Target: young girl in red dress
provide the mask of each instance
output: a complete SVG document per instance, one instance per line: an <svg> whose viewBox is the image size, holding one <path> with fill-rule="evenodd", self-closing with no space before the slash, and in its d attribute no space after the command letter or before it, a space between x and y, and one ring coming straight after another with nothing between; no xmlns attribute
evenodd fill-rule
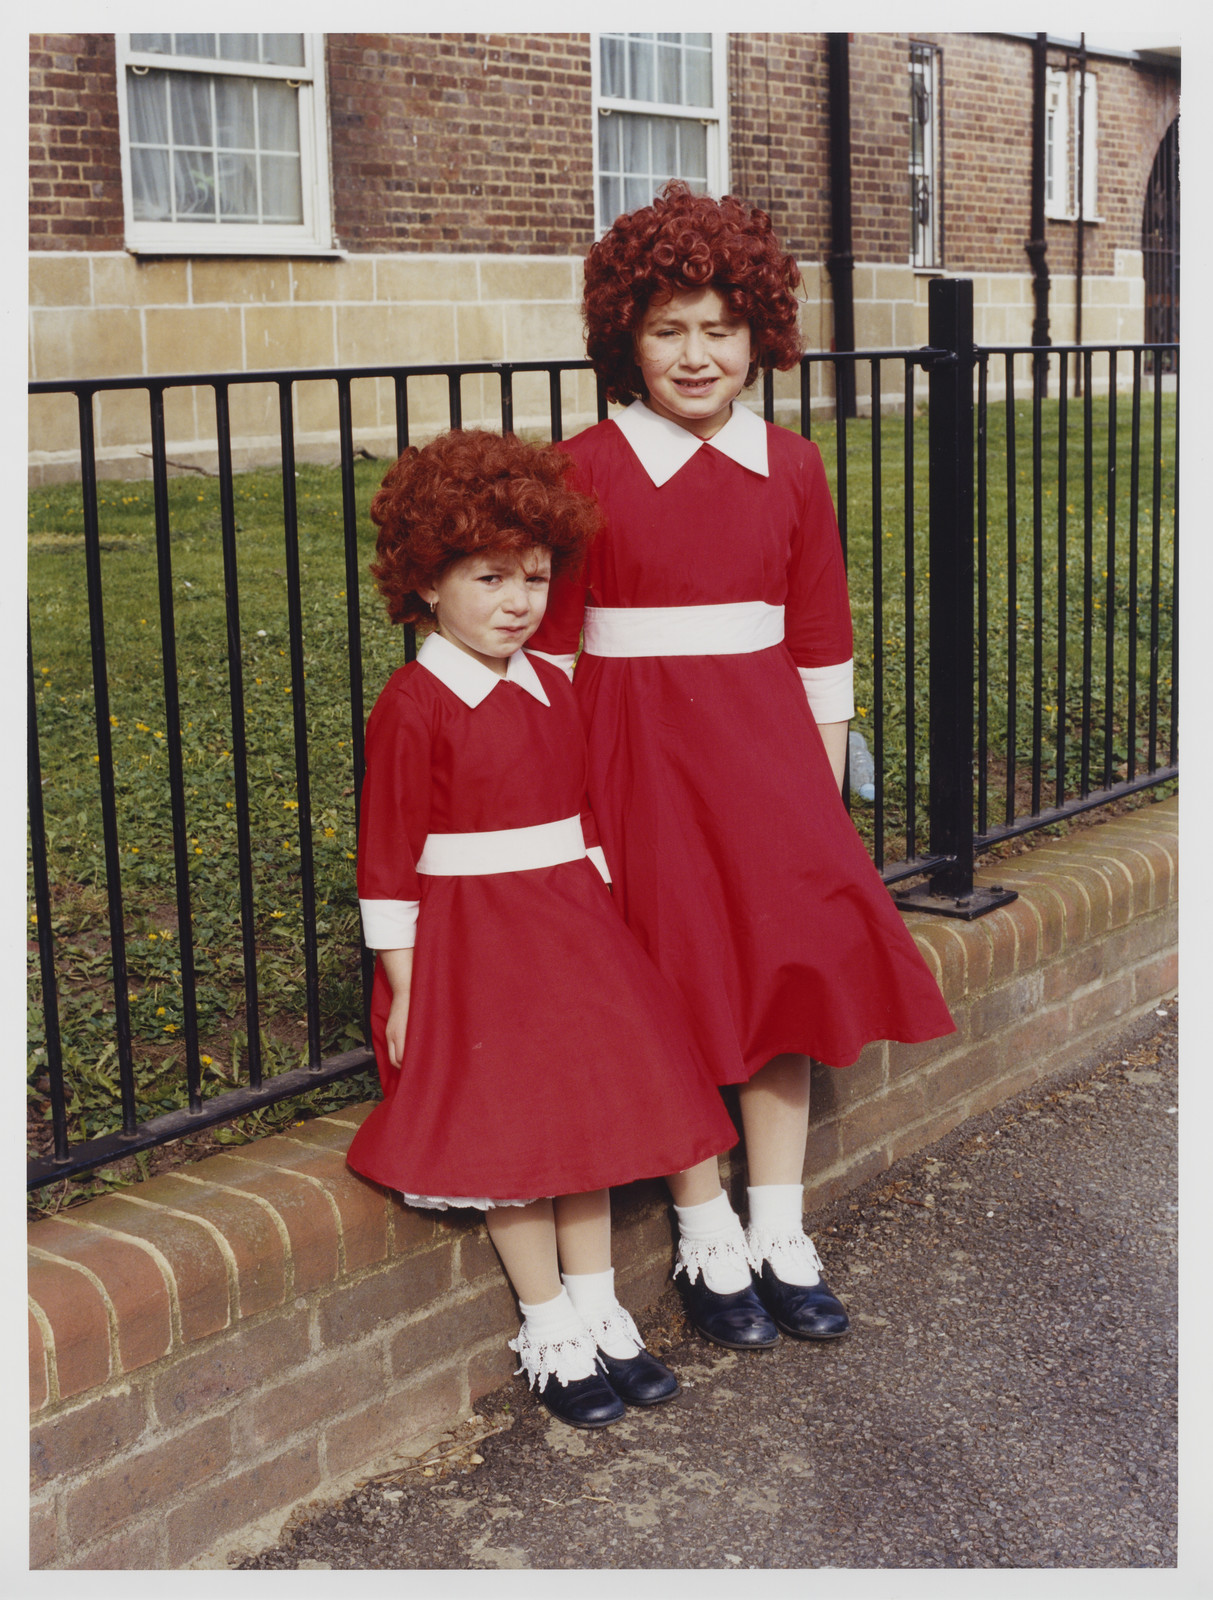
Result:
<svg viewBox="0 0 1213 1600"><path fill-rule="evenodd" d="M680 1003L630 934L611 899L586 797L586 745L573 692L564 673L522 651L543 615L551 576L577 568L600 518L592 501L570 489L568 457L488 433L452 433L399 458L371 505L380 533L374 575L394 622L435 622L415 661L394 672L368 719L357 883L366 944L378 954L370 1014L383 1098L351 1142L349 1164L418 1207L479 1207L519 1301L524 1323L512 1347L550 1412L574 1426L602 1426L623 1416L624 1404L653 1405L679 1392L675 1376L646 1352L631 1319L614 1297L608 1187L711 1161L737 1137L687 1030Z"/></svg>
<svg viewBox="0 0 1213 1600"><path fill-rule="evenodd" d="M802 1218L811 1057L841 1068L874 1039L920 1041L954 1031L944 1002L852 825L840 797L853 704L851 624L843 558L829 489L817 445L762 421L737 400L761 369L793 367L800 354L795 262L779 248L768 216L729 197L717 202L672 182L651 206L621 217L586 257L584 302L588 353L611 398L628 408L560 446L577 464L576 485L598 497L606 522L582 572L559 582L533 648L569 671L584 630L575 683L589 737L589 792L624 917L687 1003L700 1047L720 1084L738 1084L750 1184L745 1234L721 1188L714 1159L670 1179L680 1231L678 1263L697 1328L731 1347L767 1347L783 1332L808 1340L838 1337L849 1325L844 1307L828 1288Z"/></svg>

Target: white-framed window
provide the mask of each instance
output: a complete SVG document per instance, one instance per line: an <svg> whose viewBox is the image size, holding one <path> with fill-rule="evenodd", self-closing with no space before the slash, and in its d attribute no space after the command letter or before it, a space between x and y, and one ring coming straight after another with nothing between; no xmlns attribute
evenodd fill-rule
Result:
<svg viewBox="0 0 1213 1600"><path fill-rule="evenodd" d="M302 253L333 250L322 34L147 34L117 34L121 151L127 246L135 253L232 254Z"/></svg>
<svg viewBox="0 0 1213 1600"><path fill-rule="evenodd" d="M911 43L909 68L910 118L909 183L910 191L910 265L921 268L932 268L942 265L941 197L941 66L939 48L928 44Z"/></svg>
<svg viewBox="0 0 1213 1600"><path fill-rule="evenodd" d="M1072 221L1078 216L1080 121L1082 126L1082 187L1084 220L1097 220L1098 104L1097 79L1094 73L1049 68L1046 77L1045 203L1046 217Z"/></svg>
<svg viewBox="0 0 1213 1600"><path fill-rule="evenodd" d="M695 192L721 195L728 187L727 148L727 33L599 33L592 36L596 233L602 234L620 214L648 204L668 178L683 178Z"/></svg>

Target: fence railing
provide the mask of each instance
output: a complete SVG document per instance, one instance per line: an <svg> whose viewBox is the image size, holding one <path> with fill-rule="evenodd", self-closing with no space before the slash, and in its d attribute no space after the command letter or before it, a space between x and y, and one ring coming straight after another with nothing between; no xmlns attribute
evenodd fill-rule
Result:
<svg viewBox="0 0 1213 1600"><path fill-rule="evenodd" d="M217 374L31 383L31 397L71 395L76 407L81 481L31 517L29 724L31 882L40 996L34 1001L30 1188L66 1178L365 1070L371 958L360 946L353 875L366 706L413 643L388 627L364 576L372 540L364 505L387 464L367 460L354 419L360 385L388 386L397 450L448 425L516 426L516 378L528 384L527 430L556 439L566 432L565 374L582 384L587 362L521 362ZM968 917L993 908L1001 896L974 887L975 860L996 842L1176 777L1177 346L973 349L970 284L946 279L931 285L930 345L920 349L806 354L795 373L764 378L762 410L819 442L834 489L856 613L857 729L871 743L876 775L851 812L889 886L926 877L926 890L898 890L904 903ZM99 478L95 415L99 395L145 397L151 496ZM213 404L216 469L201 482L170 476L165 398L180 391ZM234 472L232 402L249 385L269 386L280 444L273 475ZM296 462L299 395L332 386L339 456L335 477ZM445 383L445 417L410 420L410 391ZM856 417L830 401L844 368L860 401ZM496 405L464 407L465 382L495 384ZM147 611L158 614L159 650L146 648ZM38 516L74 521L70 532L41 527ZM534 385L546 386L546 416L536 419Z"/></svg>

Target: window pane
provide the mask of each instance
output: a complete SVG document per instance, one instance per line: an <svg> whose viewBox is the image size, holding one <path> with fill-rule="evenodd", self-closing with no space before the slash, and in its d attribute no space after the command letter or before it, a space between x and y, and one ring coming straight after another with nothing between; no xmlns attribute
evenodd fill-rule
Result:
<svg viewBox="0 0 1213 1600"><path fill-rule="evenodd" d="M652 171L650 157L650 124L653 119L638 116L628 115L623 118L622 165L624 172L630 174L648 174Z"/></svg>
<svg viewBox="0 0 1213 1600"><path fill-rule="evenodd" d="M681 52L678 47L663 43L657 46L657 62L658 66L656 99L667 104L681 104L683 100L681 78Z"/></svg>
<svg viewBox="0 0 1213 1600"><path fill-rule="evenodd" d="M629 84L627 97L635 100L652 101L656 99L655 47L651 35L629 35L628 46L628 72Z"/></svg>
<svg viewBox="0 0 1213 1600"><path fill-rule="evenodd" d="M617 112L608 118L600 118L599 171L603 179L621 172L625 180L622 198L626 210L648 204L662 184L670 177L684 177L697 192L707 191L707 128L698 120ZM605 197L602 215L607 216Z"/></svg>
<svg viewBox="0 0 1213 1600"><path fill-rule="evenodd" d="M171 34L165 33L133 33L130 37L130 44L131 50L136 52L172 54Z"/></svg>
<svg viewBox="0 0 1213 1600"><path fill-rule="evenodd" d="M219 49L221 58L225 60L253 62L260 61L259 51L260 37L257 33L219 34Z"/></svg>
<svg viewBox="0 0 1213 1600"><path fill-rule="evenodd" d="M216 143L222 149L252 150L255 146L255 88L253 80L245 78L221 78L214 79L217 136Z"/></svg>
<svg viewBox="0 0 1213 1600"><path fill-rule="evenodd" d="M179 56L217 59L216 40L215 34L190 34L181 33L173 35L173 53Z"/></svg>
<svg viewBox="0 0 1213 1600"><path fill-rule="evenodd" d="M666 118L652 118L651 122L652 144L652 171L654 176L662 180L679 174L678 151L678 129L675 120Z"/></svg>
<svg viewBox="0 0 1213 1600"><path fill-rule="evenodd" d="M298 91L281 82L261 82L257 88L258 146L263 151L299 154L299 128Z"/></svg>
<svg viewBox="0 0 1213 1600"><path fill-rule="evenodd" d="M649 204L655 194L655 186L650 178L639 178L627 177L624 186L624 211L632 212Z"/></svg>
<svg viewBox="0 0 1213 1600"><path fill-rule="evenodd" d="M599 138L599 163L601 171L618 174L622 168L620 149L620 137L622 122L619 114L598 117Z"/></svg>
<svg viewBox="0 0 1213 1600"><path fill-rule="evenodd" d="M623 38L611 35L603 35L601 39L600 65L601 69L601 93L607 97L626 98L624 48Z"/></svg>
<svg viewBox="0 0 1213 1600"><path fill-rule="evenodd" d="M622 212L621 187L619 179L615 177L601 177L600 182L600 217L604 225L609 227Z"/></svg>
<svg viewBox="0 0 1213 1600"><path fill-rule="evenodd" d="M711 33L684 33L681 39L686 46L710 52L711 44Z"/></svg>
<svg viewBox="0 0 1213 1600"><path fill-rule="evenodd" d="M172 198L169 171L169 156L167 150L131 149L132 209L134 221L171 221Z"/></svg>
<svg viewBox="0 0 1213 1600"><path fill-rule="evenodd" d="M297 157L272 155L262 157L260 164L262 191L262 221L266 223L285 224L297 224L303 221L301 174L300 162Z"/></svg>
<svg viewBox="0 0 1213 1600"><path fill-rule="evenodd" d="M256 157L249 153L225 153L219 157L219 180L220 214L226 221L257 223L258 219Z"/></svg>
<svg viewBox="0 0 1213 1600"><path fill-rule="evenodd" d="M701 107L711 107L713 103L711 60L711 49L688 49L685 53L685 86L683 104ZM701 36L687 36L691 38Z"/></svg>
<svg viewBox="0 0 1213 1600"><path fill-rule="evenodd" d="M303 66L305 62L304 37L302 34L272 34L261 35L262 61L269 64L293 66Z"/></svg>
<svg viewBox="0 0 1213 1600"><path fill-rule="evenodd" d="M707 130L701 122L681 122L677 124L679 136L679 167L676 175L686 178L691 187L697 190L707 185Z"/></svg>
<svg viewBox="0 0 1213 1600"><path fill-rule="evenodd" d="M208 76L177 74L170 78L173 141L175 145L211 146L213 142L211 114L211 92L213 80Z"/></svg>
<svg viewBox="0 0 1213 1600"><path fill-rule="evenodd" d="M177 152L174 157L175 221L213 221L215 217L213 159L209 153L189 152Z"/></svg>
<svg viewBox="0 0 1213 1600"><path fill-rule="evenodd" d="M152 70L144 76L128 75L128 106L130 113L132 142L168 145L167 74Z"/></svg>

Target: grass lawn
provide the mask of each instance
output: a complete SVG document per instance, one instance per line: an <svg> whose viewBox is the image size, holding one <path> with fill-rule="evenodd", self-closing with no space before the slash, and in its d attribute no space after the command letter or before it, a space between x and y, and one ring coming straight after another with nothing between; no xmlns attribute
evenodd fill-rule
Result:
<svg viewBox="0 0 1213 1600"><path fill-rule="evenodd" d="M78 484L33 490L28 501L30 611L71 1136L84 1139L120 1127L80 493ZM107 664L140 1118L186 1104L156 552L151 483L102 482L99 499ZM1060 728L1068 737L1067 793L1078 789L1076 737L1087 718L1099 770L1108 733L1116 769L1124 768L1132 709L1139 768L1145 764L1145 689L1150 650L1152 481L1142 474L1136 569L1129 552L1130 488L1128 400L1121 397L1117 460L1109 498L1107 400L1092 403L1095 480L1089 502L1083 493L1081 411L1071 403L1067 496L1058 501L1057 402L1046 403L1042 465L1044 540L1040 571L1046 764ZM171 561L205 1093L246 1081L233 773L218 480L191 475L170 480ZM855 822L878 858L891 861L925 848L927 615L926 418L914 421L914 502L907 532L903 420L884 417L876 457L870 420L848 423L844 520L856 631L858 726L875 746L881 726L885 808L878 840L872 806L854 801ZM298 1066L306 1042L299 847L281 480L273 472L237 476L235 506L265 1074ZM323 1053L362 1043L345 559L338 470L302 465L296 476L312 823L319 915ZM1031 755L1031 648L1035 618L1030 404L1015 406L1016 456L1008 463L1004 412L992 408L989 435L989 623L983 638L989 664L990 772L1001 785L1018 782ZM404 650L366 576L375 533L365 510L388 462L359 460L355 466L365 714ZM1164 408L1162 516L1158 578L1161 679L1169 691L1174 398ZM36 951L31 946L29 1100L32 1147L47 1150L44 1036ZM1057 675L1058 514L1066 505L1067 680ZM213 1138L241 1141L300 1115L294 1102L245 1118ZM323 1107L375 1092L365 1074L321 1092ZM908 732L914 730L918 831L907 831ZM1136 606L1139 693L1129 704L1129 606ZM814 426L833 484L838 484L833 425ZM1092 700L1085 709L1079 679L1085 647L1093 663ZM73 1187L73 1197L126 1178L114 1171ZM907 675L907 615L914 619L914 673ZM1146 461L1152 435L1147 404L1141 444ZM1016 742L1008 752L1008 708L1015 707ZM1116 535L1109 555L1109 505Z"/></svg>

